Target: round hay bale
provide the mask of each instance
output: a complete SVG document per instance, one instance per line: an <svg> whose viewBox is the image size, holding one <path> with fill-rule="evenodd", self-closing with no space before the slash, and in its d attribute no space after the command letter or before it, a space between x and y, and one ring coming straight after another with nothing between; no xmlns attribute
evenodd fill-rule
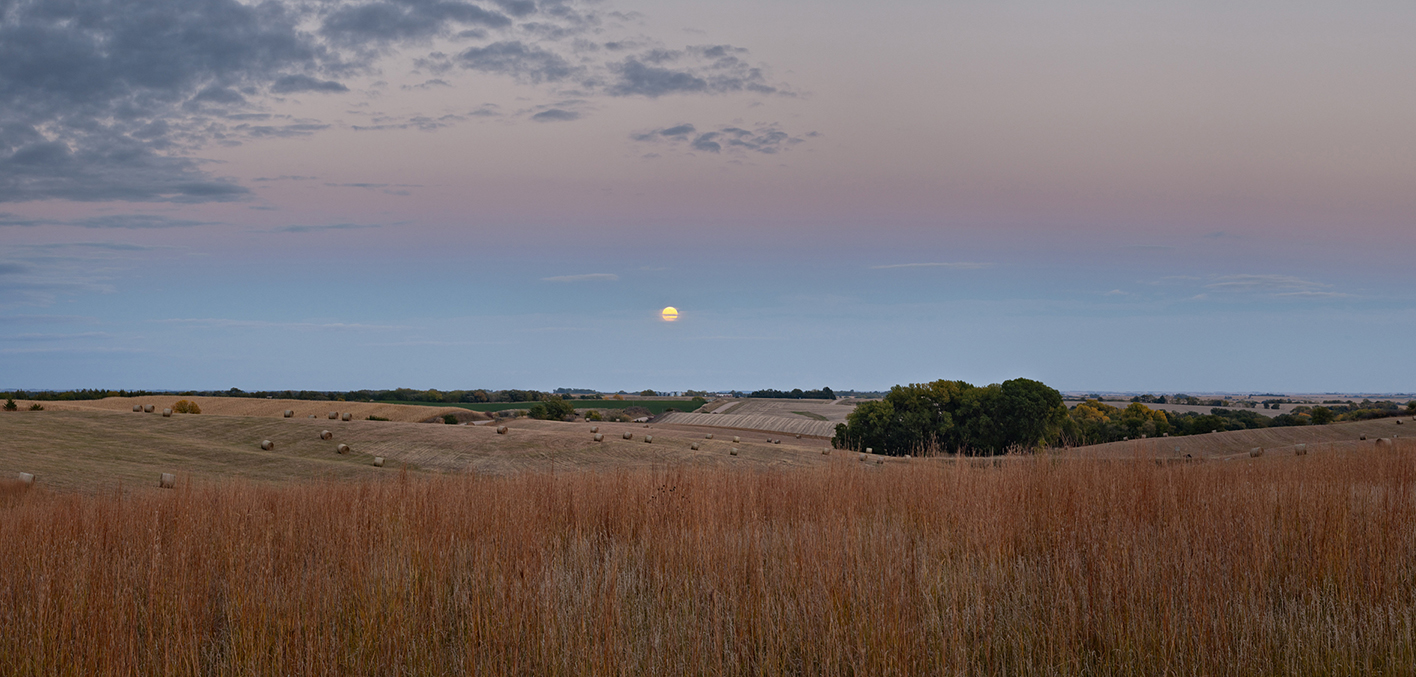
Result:
<svg viewBox="0 0 1416 677"><path fill-rule="evenodd" d="M864 452L859 456L859 460L863 462L867 460L867 456Z"/></svg>
<svg viewBox="0 0 1416 677"><path fill-rule="evenodd" d="M175 474L169 473L161 473L159 480L159 488L170 489L175 488L175 481L176 479Z"/></svg>
<svg viewBox="0 0 1416 677"><path fill-rule="evenodd" d="M504 435L508 433L509 428L506 426L499 426L496 430L497 434Z"/></svg>
<svg viewBox="0 0 1416 677"><path fill-rule="evenodd" d="M593 438L595 442L602 442L603 440L604 435L600 433L596 433Z"/></svg>
<svg viewBox="0 0 1416 677"><path fill-rule="evenodd" d="M142 410L146 413L154 413L155 409L155 405L144 405Z"/></svg>
<svg viewBox="0 0 1416 677"><path fill-rule="evenodd" d="M1295 455L1300 456L1307 454L1307 444L1296 444L1294 448Z"/></svg>
<svg viewBox="0 0 1416 677"><path fill-rule="evenodd" d="M141 413L142 411L142 405L133 405L132 410L133 412L137 413Z"/></svg>
<svg viewBox="0 0 1416 677"><path fill-rule="evenodd" d="M735 444L740 442L740 437L738 436L734 436L732 440Z"/></svg>
<svg viewBox="0 0 1416 677"><path fill-rule="evenodd" d="M285 410L283 413L283 417L286 418L293 418L294 414L294 410Z"/></svg>
<svg viewBox="0 0 1416 677"><path fill-rule="evenodd" d="M826 447L822 449L822 455L829 455L831 450L829 447Z"/></svg>
<svg viewBox="0 0 1416 677"><path fill-rule="evenodd" d="M622 436L623 439L627 440L631 440L633 436L633 432L624 432Z"/></svg>
<svg viewBox="0 0 1416 677"><path fill-rule="evenodd" d="M331 411L328 415L329 420L337 420L339 417L339 412Z"/></svg>
<svg viewBox="0 0 1416 677"><path fill-rule="evenodd" d="M1249 457L1258 457L1262 456L1264 452L1263 448L1259 447L1254 447L1249 450Z"/></svg>
<svg viewBox="0 0 1416 677"><path fill-rule="evenodd" d="M598 427L599 426L592 426L590 430L593 433L597 433L599 432Z"/></svg>
<svg viewBox="0 0 1416 677"><path fill-rule="evenodd" d="M328 440L332 439L332 432L328 430L322 430L319 436L321 440Z"/></svg>
<svg viewBox="0 0 1416 677"><path fill-rule="evenodd" d="M342 454L348 454L352 449L346 444L340 443L336 448L337 453Z"/></svg>
<svg viewBox="0 0 1416 677"><path fill-rule="evenodd" d="M315 419L318 417L314 414L311 414L307 417L310 419Z"/></svg>
<svg viewBox="0 0 1416 677"><path fill-rule="evenodd" d="M385 462L383 457L378 456L373 459L373 465L376 467L383 467Z"/></svg>
<svg viewBox="0 0 1416 677"><path fill-rule="evenodd" d="M1359 436L1359 440L1364 441L1368 438L1367 437L1365 434Z"/></svg>
<svg viewBox="0 0 1416 677"><path fill-rule="evenodd" d="M773 440L773 444L778 444L778 446L781 442L780 438Z"/></svg>
<svg viewBox="0 0 1416 677"><path fill-rule="evenodd" d="M1403 421L1402 420L1398 418L1396 421L1397 426L1398 425L1402 425L1403 423Z"/></svg>
<svg viewBox="0 0 1416 677"><path fill-rule="evenodd" d="M269 440L263 440L260 445L261 449L267 451L273 450L274 446L273 442Z"/></svg>
<svg viewBox="0 0 1416 677"><path fill-rule="evenodd" d="M865 451L866 454L872 454L873 452L873 448L867 447Z"/></svg>
<svg viewBox="0 0 1416 677"><path fill-rule="evenodd" d="M1391 440L1386 438L1378 438L1375 443L1376 448L1382 450L1389 450L1392 448L1393 444Z"/></svg>
<svg viewBox="0 0 1416 677"><path fill-rule="evenodd" d="M882 458L877 458L875 462L878 465L883 465L884 463L884 459Z"/></svg>
<svg viewBox="0 0 1416 677"><path fill-rule="evenodd" d="M35 479L35 475L25 472L20 472L18 475L18 480L27 487L33 486Z"/></svg>
<svg viewBox="0 0 1416 677"><path fill-rule="evenodd" d="M796 434L795 438L797 439L801 439L801 435L800 434Z"/></svg>
<svg viewBox="0 0 1416 677"><path fill-rule="evenodd" d="M714 436L713 433L708 433L705 435L705 439L712 440Z"/></svg>
<svg viewBox="0 0 1416 677"><path fill-rule="evenodd" d="M162 413L162 417L171 417L174 411L170 408L165 408Z"/></svg>
<svg viewBox="0 0 1416 677"><path fill-rule="evenodd" d="M730 449L730 455L733 456L737 456L739 452L738 448L734 447Z"/></svg>
<svg viewBox="0 0 1416 677"><path fill-rule="evenodd" d="M342 414L341 419L343 421L352 421L352 413L346 412Z"/></svg>
<svg viewBox="0 0 1416 677"><path fill-rule="evenodd" d="M647 443L652 443L653 437L652 435L645 435L644 438L644 442Z"/></svg>
<svg viewBox="0 0 1416 677"><path fill-rule="evenodd" d="M696 442L691 444L691 450L692 450L696 451L700 449L700 444Z"/></svg>

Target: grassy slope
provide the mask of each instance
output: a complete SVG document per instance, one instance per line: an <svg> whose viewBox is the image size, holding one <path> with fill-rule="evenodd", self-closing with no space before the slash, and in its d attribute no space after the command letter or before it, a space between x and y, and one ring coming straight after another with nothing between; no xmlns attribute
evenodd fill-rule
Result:
<svg viewBox="0 0 1416 677"><path fill-rule="evenodd" d="M698 407L693 402L682 400L610 400L567 400L576 410L595 409L622 409L636 406L646 408L655 415L661 414L670 408L680 411L693 411ZM532 402L466 403L432 403L405 401L398 401L390 404L430 406L443 408L452 407L482 412L490 412L514 409L527 410L536 403Z"/></svg>
<svg viewBox="0 0 1416 677"><path fill-rule="evenodd" d="M1215 433L1178 437L1124 441L1076 448L1067 453L1084 457L1117 458L1189 455L1206 458L1245 456L1255 447L1290 453L1294 444L1335 444L1359 441L1361 435L1367 435L1369 443L1380 437L1416 437L1416 422L1409 417L1340 423L1323 426L1282 427Z"/></svg>

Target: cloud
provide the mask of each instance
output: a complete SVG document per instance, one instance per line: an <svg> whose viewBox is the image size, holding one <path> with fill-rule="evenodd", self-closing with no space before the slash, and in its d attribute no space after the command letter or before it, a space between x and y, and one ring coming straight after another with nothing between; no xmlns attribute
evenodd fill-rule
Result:
<svg viewBox="0 0 1416 677"><path fill-rule="evenodd" d="M381 331L407 329L411 327L396 325L376 325L357 323L327 322L279 322L255 320L241 320L221 318L173 318L169 319L152 320L158 323L184 325L203 328L223 329L234 328L264 328L309 331Z"/></svg>
<svg viewBox="0 0 1416 677"><path fill-rule="evenodd" d="M682 123L670 127L632 133L629 138L638 142L658 143L686 147L687 149L718 154L724 151L739 151L770 155L781 153L806 141L801 137L795 137L782 130L775 124L760 125L750 130L742 127L729 125L721 126L712 131L699 132L693 124ZM805 137L820 136L813 132Z"/></svg>
<svg viewBox="0 0 1416 677"><path fill-rule="evenodd" d="M357 45L372 41L388 42L402 40L427 38L448 30L453 25L474 25L496 28L508 27L512 22L508 16L469 3L443 0L391 0L338 7L326 16L319 31L324 35L342 44Z"/></svg>
<svg viewBox="0 0 1416 677"><path fill-rule="evenodd" d="M457 56L457 62L465 68L477 71L510 76L520 81L531 83L558 82L575 75L579 70L562 57L550 51L518 41L503 41L480 47L469 48Z"/></svg>
<svg viewBox="0 0 1416 677"><path fill-rule="evenodd" d="M46 226L69 226L93 229L151 229L186 228L219 224L214 222L185 219L176 219L159 215L133 214L123 214L103 215L72 220L66 220L42 218L24 218L9 214L0 214L0 227L11 226L27 227Z"/></svg>
<svg viewBox="0 0 1416 677"><path fill-rule="evenodd" d="M681 50L653 49L607 65L612 78L605 91L612 96L642 96L653 98L674 94L707 93L717 94L747 91L762 94L779 93L780 89L766 84L763 67L752 65L740 58L747 50L729 45L689 46Z"/></svg>
<svg viewBox="0 0 1416 677"><path fill-rule="evenodd" d="M551 108L531 116L532 121L541 122L571 121L580 119L581 114L577 112L556 108Z"/></svg>
<svg viewBox="0 0 1416 677"><path fill-rule="evenodd" d="M560 276L542 278L542 281L553 282L575 282L598 281L616 281L620 278L615 274L597 273L599 274L587 274Z"/></svg>
<svg viewBox="0 0 1416 677"><path fill-rule="evenodd" d="M911 263L891 264L871 266L870 269L880 270L887 269L920 268L944 268L958 270L979 270L993 267L996 264L981 262L922 262L918 263Z"/></svg>
<svg viewBox="0 0 1416 677"><path fill-rule="evenodd" d="M1258 293L1289 293L1311 291L1332 286L1331 285L1305 280L1294 276L1271 274L1242 274L1216 277L1204 287L1218 291Z"/></svg>
<svg viewBox="0 0 1416 677"><path fill-rule="evenodd" d="M306 75L296 74L279 77L271 86L270 91L274 93L322 92L331 93L349 92L348 87L336 81L321 80Z"/></svg>
<svg viewBox="0 0 1416 677"><path fill-rule="evenodd" d="M338 223L339 224L316 225L293 225L273 229L266 232L279 233L308 233L341 230L356 230L382 228L384 224L372 224Z"/></svg>

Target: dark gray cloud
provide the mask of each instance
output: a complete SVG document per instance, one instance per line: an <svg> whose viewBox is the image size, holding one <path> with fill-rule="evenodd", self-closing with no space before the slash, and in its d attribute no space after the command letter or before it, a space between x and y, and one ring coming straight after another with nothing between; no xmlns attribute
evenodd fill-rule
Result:
<svg viewBox="0 0 1416 677"><path fill-rule="evenodd" d="M771 155L783 152L820 134L813 132L800 137L795 137L780 129L776 124L760 125L752 129L729 125L701 133L693 124L684 123L669 127L630 134L630 139L640 142L667 144L704 152L719 153L737 151Z"/></svg>
<svg viewBox="0 0 1416 677"><path fill-rule="evenodd" d="M531 116L532 121L541 122L574 121L581 118L581 114L577 112L558 108L551 108Z"/></svg>
<svg viewBox="0 0 1416 677"><path fill-rule="evenodd" d="M279 94L305 92L317 92L336 93L349 91L347 86L335 81L318 79L307 75L295 74L278 77L270 88L271 92Z"/></svg>
<svg viewBox="0 0 1416 677"><path fill-rule="evenodd" d="M441 0L387 0L336 7L325 16L320 30L322 34L341 43L357 45L371 41L393 41L427 38L448 31L453 25L473 25L494 28L506 28L513 22L507 15L489 10L472 3Z"/></svg>
<svg viewBox="0 0 1416 677"><path fill-rule="evenodd" d="M471 70L510 76L524 82L535 83L562 81L575 75L579 70L564 58L553 52L518 41L503 41L480 47L469 48L457 56L457 62Z"/></svg>
<svg viewBox="0 0 1416 677"><path fill-rule="evenodd" d="M765 94L780 93L780 89L767 84L763 70L760 66L753 66L742 58L747 50L727 45L690 46L682 50L653 49L608 65L612 78L605 91L612 96L644 96L652 98L673 94L751 92Z"/></svg>

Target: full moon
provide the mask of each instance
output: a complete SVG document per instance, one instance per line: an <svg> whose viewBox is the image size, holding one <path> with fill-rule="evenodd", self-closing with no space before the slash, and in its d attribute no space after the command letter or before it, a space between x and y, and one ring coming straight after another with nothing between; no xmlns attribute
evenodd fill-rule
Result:
<svg viewBox="0 0 1416 677"><path fill-rule="evenodd" d="M661 312L661 316L664 321L672 322L678 319L679 313L675 307L669 306L671 307L665 307Z"/></svg>

